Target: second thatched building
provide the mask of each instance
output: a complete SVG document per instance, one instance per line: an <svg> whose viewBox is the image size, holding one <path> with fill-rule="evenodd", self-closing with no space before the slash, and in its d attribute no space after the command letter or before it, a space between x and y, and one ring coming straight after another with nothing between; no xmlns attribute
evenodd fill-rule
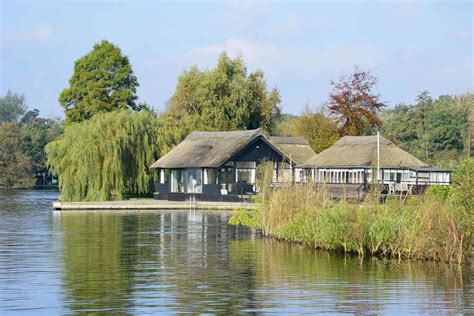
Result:
<svg viewBox="0 0 474 316"><path fill-rule="evenodd" d="M396 146L393 142L381 136L345 136L339 140L331 147L309 159L302 165L315 183L325 183L334 187L344 185L345 189L365 190L367 185L373 183L378 183L383 185L388 193L395 193L399 192L412 193L422 190L429 185L450 185L450 170L430 167L425 163L412 155Z"/></svg>

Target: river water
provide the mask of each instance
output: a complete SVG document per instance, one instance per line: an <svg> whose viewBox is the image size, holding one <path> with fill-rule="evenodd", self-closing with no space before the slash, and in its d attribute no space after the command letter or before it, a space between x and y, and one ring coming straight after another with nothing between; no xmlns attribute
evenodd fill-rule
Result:
<svg viewBox="0 0 474 316"><path fill-rule="evenodd" d="M115 313L136 315L178 313L201 313L234 314L239 312L260 313L403 314L474 314L472 270L433 262L405 261L390 261L324 252L262 238L259 233L246 228L227 225L229 214L183 211L163 212L79 212L61 213L52 211L51 204L57 197L57 192L39 191L0 191L0 314L50 315L84 313L107 314Z"/></svg>

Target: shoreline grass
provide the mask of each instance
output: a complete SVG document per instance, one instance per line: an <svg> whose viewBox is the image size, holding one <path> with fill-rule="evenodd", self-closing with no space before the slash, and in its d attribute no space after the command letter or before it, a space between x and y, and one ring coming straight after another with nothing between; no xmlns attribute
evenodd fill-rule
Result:
<svg viewBox="0 0 474 316"><path fill-rule="evenodd" d="M361 256L368 255L381 256L400 259L404 258L441 261L461 264L470 263L472 247L472 232L473 222L471 210L429 193L424 198L413 196L404 201L389 199L383 204L379 204L376 192L369 193L362 204L354 204L344 200L336 201L330 199L326 189L320 187L317 191L309 185L293 185L276 189L269 186L267 170L261 170L260 175L260 185L261 189L256 210L240 210L234 213L229 222L231 224L260 228L264 235L286 241L302 243L312 248L342 251L348 253L355 253Z"/></svg>

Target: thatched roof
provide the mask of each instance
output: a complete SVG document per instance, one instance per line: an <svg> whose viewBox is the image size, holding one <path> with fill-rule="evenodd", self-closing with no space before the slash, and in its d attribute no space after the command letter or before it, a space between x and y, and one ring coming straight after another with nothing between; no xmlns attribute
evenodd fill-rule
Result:
<svg viewBox="0 0 474 316"><path fill-rule="evenodd" d="M290 157L292 161L296 162L297 164L301 164L305 162L316 154L307 141L304 137L285 137L271 136L270 141L274 144L289 157Z"/></svg>
<svg viewBox="0 0 474 316"><path fill-rule="evenodd" d="M247 145L258 137L262 137L272 147L276 147L269 142L261 129L254 130L216 132L208 132L194 131L168 153L152 164L151 168L217 168L224 164ZM273 148L284 157L286 155L277 148Z"/></svg>
<svg viewBox="0 0 474 316"><path fill-rule="evenodd" d="M345 136L339 140L332 146L319 154L314 156L304 163L305 166L314 167L333 167L356 166L377 166L377 136ZM394 143L381 136L380 137L380 167L422 167L427 166L426 164L412 155L396 146Z"/></svg>

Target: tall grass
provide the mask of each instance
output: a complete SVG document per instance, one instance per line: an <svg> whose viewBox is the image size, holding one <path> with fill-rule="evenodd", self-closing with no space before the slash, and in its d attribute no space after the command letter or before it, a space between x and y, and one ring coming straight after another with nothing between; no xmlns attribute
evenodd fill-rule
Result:
<svg viewBox="0 0 474 316"><path fill-rule="evenodd" d="M469 262L472 244L472 229L473 225L469 210L448 201L427 196L426 198L412 197L404 201L393 199L380 204L378 199L370 196L361 204L353 204L346 201L334 201L330 199L326 189L322 187L315 189L310 184L302 185L295 184L275 189L270 186L271 176L271 166L263 166L260 171L259 184L261 190L256 211L241 210L232 217L231 223L257 227L261 228L265 235L284 240L304 243L312 247L340 251L400 258L408 258L438 260L447 262L464 263Z"/></svg>

